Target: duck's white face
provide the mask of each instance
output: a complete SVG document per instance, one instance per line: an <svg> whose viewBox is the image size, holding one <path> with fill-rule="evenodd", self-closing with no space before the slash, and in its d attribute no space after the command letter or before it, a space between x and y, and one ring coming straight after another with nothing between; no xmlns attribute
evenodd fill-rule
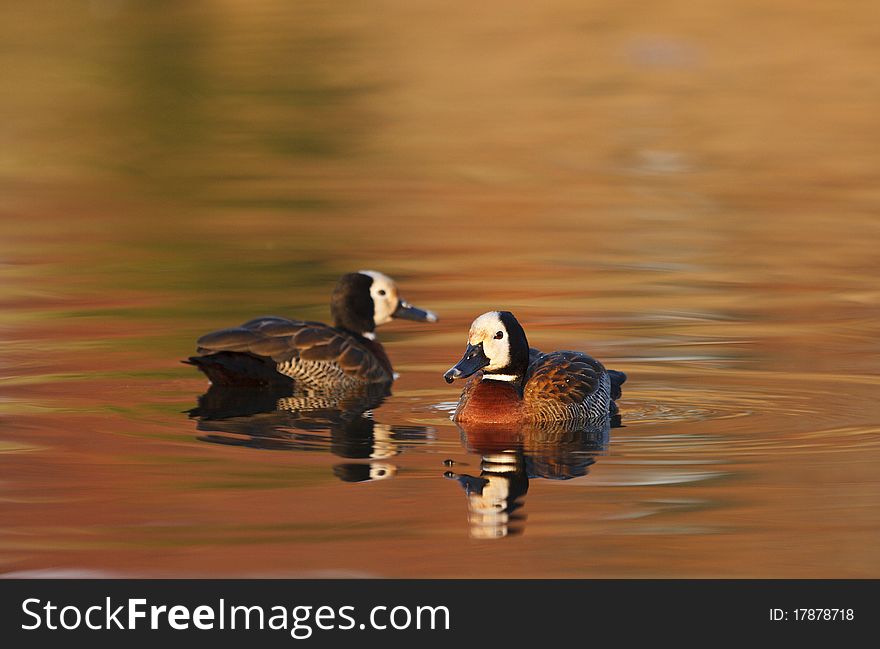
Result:
<svg viewBox="0 0 880 649"><path fill-rule="evenodd" d="M499 313L494 311L483 314L473 321L469 331L468 344L475 346L482 343L483 353L489 361L488 365L484 367L484 372L489 373L505 368L510 364L510 346L508 333Z"/></svg>
<svg viewBox="0 0 880 649"><path fill-rule="evenodd" d="M370 293L374 307L373 319L375 327L388 323L394 318L398 318L432 323L437 322L438 318L433 312L416 308L400 298L397 286L391 278L377 271L362 270L358 273L371 277L372 281L370 288Z"/></svg>
<svg viewBox="0 0 880 649"><path fill-rule="evenodd" d="M376 326L388 323L392 320L392 315L398 307L399 301L398 288L391 278L377 271L362 270L358 273L371 277L373 281L370 287L370 292L374 307L374 322Z"/></svg>

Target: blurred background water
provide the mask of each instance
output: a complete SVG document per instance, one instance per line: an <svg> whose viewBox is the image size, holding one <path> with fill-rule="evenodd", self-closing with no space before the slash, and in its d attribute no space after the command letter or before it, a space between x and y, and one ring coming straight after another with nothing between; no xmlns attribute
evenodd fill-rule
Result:
<svg viewBox="0 0 880 649"><path fill-rule="evenodd" d="M510 577L880 577L880 404L877 399L880 305L880 4L861 0L838 4L810 0L514 2L197 2L94 0L87 2L5 2L0 9L0 571L6 575ZM204 378L180 363L201 333L268 313L327 321L329 292L340 273L373 267L395 276L408 300L441 314L438 326L393 323L379 332L399 376L390 399L348 420L270 421L271 435L242 436L241 429L210 432L186 414L207 387ZM585 350L627 375L621 423L603 444L523 445L514 455L482 453L448 421L460 386L446 386L440 375L459 358L470 319L494 307L515 311L535 347ZM506 518L488 517L444 472L486 481L486 497L516 499Z"/></svg>

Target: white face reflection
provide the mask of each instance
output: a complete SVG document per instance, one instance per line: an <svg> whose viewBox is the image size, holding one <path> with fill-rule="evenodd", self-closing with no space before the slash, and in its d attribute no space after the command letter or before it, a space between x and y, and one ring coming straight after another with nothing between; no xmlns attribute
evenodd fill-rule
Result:
<svg viewBox="0 0 880 649"><path fill-rule="evenodd" d="M481 462L481 475L486 481L479 493L469 491L468 500L470 535L474 538L502 538L510 533L509 524L513 522L508 510L514 505L511 489L511 481L518 470L517 457L514 451L505 451L498 453L483 454Z"/></svg>
<svg viewBox="0 0 880 649"><path fill-rule="evenodd" d="M393 280L388 276L376 271L366 270L362 270L358 273L371 277L373 280L370 289L371 296L374 304L374 324L378 326L392 321L392 315L397 308L399 300L398 289Z"/></svg>
<svg viewBox="0 0 880 649"><path fill-rule="evenodd" d="M388 463L376 462L370 462L370 480L380 480L392 478L396 474L397 470L396 466Z"/></svg>
<svg viewBox="0 0 880 649"><path fill-rule="evenodd" d="M490 475L487 483L480 494L472 493L468 495L469 520L470 535L474 538L498 538L507 536L508 532L509 515L506 510L508 505L509 491L509 482L506 477Z"/></svg>
<svg viewBox="0 0 880 649"><path fill-rule="evenodd" d="M390 426L386 424L376 423L374 427L373 435L374 433L373 448L370 457L374 459L385 459L393 456L399 453L400 451L393 437L393 432ZM391 465L382 465L385 466L393 466Z"/></svg>
<svg viewBox="0 0 880 649"><path fill-rule="evenodd" d="M499 370L508 366L510 362L510 355L509 336L498 312L488 312L475 319L470 328L468 339L468 344L475 345L482 343L485 356L489 359L490 363L484 368L484 372L490 372Z"/></svg>

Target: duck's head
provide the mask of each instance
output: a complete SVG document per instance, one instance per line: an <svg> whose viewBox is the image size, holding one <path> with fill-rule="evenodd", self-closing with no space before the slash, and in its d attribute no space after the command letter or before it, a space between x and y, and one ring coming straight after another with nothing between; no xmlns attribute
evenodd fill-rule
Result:
<svg viewBox="0 0 880 649"><path fill-rule="evenodd" d="M427 322L437 322L437 316L432 312L413 307L400 297L397 286L391 278L377 271L363 270L342 276L333 292L331 299L331 310L335 326L371 338L376 327L396 318Z"/></svg>
<svg viewBox="0 0 880 649"><path fill-rule="evenodd" d="M523 377L529 362L529 346L524 330L512 313L505 311L494 311L483 314L474 320L469 331L467 347L461 360L445 373L444 377L448 384L456 379L468 377L483 369L485 379L508 381L517 381Z"/></svg>

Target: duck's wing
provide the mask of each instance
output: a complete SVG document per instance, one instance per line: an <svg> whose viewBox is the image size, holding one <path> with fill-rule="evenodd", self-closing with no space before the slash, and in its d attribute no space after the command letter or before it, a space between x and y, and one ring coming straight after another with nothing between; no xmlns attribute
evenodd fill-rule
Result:
<svg viewBox="0 0 880 649"><path fill-rule="evenodd" d="M290 362L302 361L335 363L348 375L366 381L380 381L387 376L387 371L377 356L351 334L317 322L293 320L270 316L253 319L237 327L219 330L203 336L197 340L198 354L207 355L223 352L235 352L270 358L279 365Z"/></svg>
<svg viewBox="0 0 880 649"><path fill-rule="evenodd" d="M567 351L557 351L540 355L531 362L524 381L523 394L524 405L535 413L544 413L562 418L574 415L588 415L587 403L601 398L600 391L609 389L610 382L604 366L597 360L581 352Z"/></svg>

